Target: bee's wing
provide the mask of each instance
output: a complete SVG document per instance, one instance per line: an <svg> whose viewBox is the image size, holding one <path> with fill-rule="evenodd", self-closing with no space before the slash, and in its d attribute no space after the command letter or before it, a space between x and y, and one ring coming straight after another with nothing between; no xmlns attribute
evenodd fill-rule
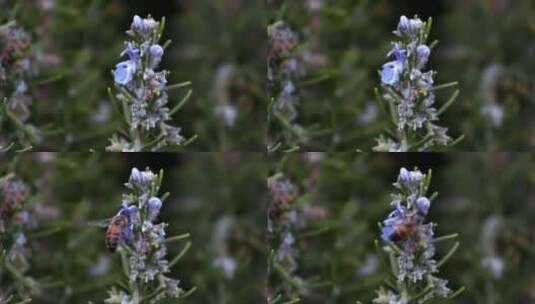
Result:
<svg viewBox="0 0 535 304"><path fill-rule="evenodd" d="M112 218L106 218L108 219L98 220L91 221L88 223L90 226L94 226L104 228L108 227L110 222Z"/></svg>

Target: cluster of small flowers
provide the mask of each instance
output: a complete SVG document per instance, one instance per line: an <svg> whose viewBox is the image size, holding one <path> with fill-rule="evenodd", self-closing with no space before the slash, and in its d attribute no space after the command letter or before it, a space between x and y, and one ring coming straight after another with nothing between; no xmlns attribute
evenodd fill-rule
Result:
<svg viewBox="0 0 535 304"><path fill-rule="evenodd" d="M180 128L172 126L167 123L174 112L167 107L168 101L167 70L156 72L164 53L164 47L159 44L163 30L164 22L157 22L149 16L145 20L136 15L127 33L133 39L125 43L125 47L120 56L127 55L128 59L117 64L113 73L117 91L116 97L124 106L125 116L129 125L130 132L126 139L115 136L111 139L111 143L107 149L111 151L142 151L149 150L154 151L180 145L185 139L180 134Z"/></svg>
<svg viewBox="0 0 535 304"><path fill-rule="evenodd" d="M0 303L2 299L17 292L21 298L27 298L34 292L38 291L38 283L32 278L27 276L26 274L30 267L29 260L31 256L31 250L28 243L27 233L29 229L35 228L36 224L35 219L28 206L28 200L30 195L30 191L28 186L13 174L9 174L0 178L0 247L2 248L0 265L0 269L10 274L11 279L4 280L0 289Z"/></svg>
<svg viewBox="0 0 535 304"><path fill-rule="evenodd" d="M148 169L143 171L133 168L128 182L124 185L129 189L129 193L123 195L122 202L118 215L126 215L128 224L121 234L123 251L119 250L125 259L130 289L130 293L120 290L112 289L106 303L135 304L142 303L142 299L147 298L142 293L149 290L151 294L150 303L156 303L167 298L179 298L184 291L179 287L179 281L166 276L172 265L166 260L167 248L165 244L166 236L165 229L166 223L155 223L162 206L162 200L157 196L163 173L155 174Z"/></svg>
<svg viewBox="0 0 535 304"><path fill-rule="evenodd" d="M31 97L28 82L37 76L38 72L38 66L35 59L29 52L31 41L30 35L21 27L14 22L9 22L0 26L0 102L5 103L4 114L7 114L9 121L14 121L13 125L18 132L12 132L16 134L16 139L14 136L2 135L0 138L1 149L5 149L10 143L17 142L22 146L29 146L32 140L34 141L38 138L37 130L27 122L30 116Z"/></svg>
<svg viewBox="0 0 535 304"><path fill-rule="evenodd" d="M393 267L397 280L397 286L414 286L419 293L423 292L417 303L424 303L432 298L449 296L451 291L447 286L447 280L439 278L434 275L438 272L438 264L434 258L435 254L433 223L424 223L432 202L426 195L431 178L430 174L423 174L418 170L409 171L402 167L394 185L398 191L392 195L391 205L395 208L383 223L381 238L390 246L396 249L388 251L393 255ZM396 290L388 290L381 288L374 303L386 304L401 303L412 303L410 298L412 293L403 288Z"/></svg>
<svg viewBox="0 0 535 304"><path fill-rule="evenodd" d="M303 74L299 58L293 55L294 50L299 46L299 36L289 26L282 21L278 21L268 26L268 40L269 44L268 65L268 78L273 94L273 103L270 111L279 119L284 120L284 124L288 125L295 130L290 134L303 133L302 127L295 123L298 113L296 108L299 101L298 91L294 83L295 79Z"/></svg>
<svg viewBox="0 0 535 304"><path fill-rule="evenodd" d="M441 127L435 124L443 109L437 110L434 106L435 101L434 70L424 71L433 47L426 45L432 21L423 22L418 18L409 19L402 15L395 33L402 40L392 43L393 47L389 52L388 57L393 56L394 60L384 64L380 73L383 91L382 99L392 106L390 110L397 128L394 138L379 137L377 146L373 149L380 151L401 152L412 150L425 150L437 145L446 146L451 142L451 138L447 135L447 128Z"/></svg>

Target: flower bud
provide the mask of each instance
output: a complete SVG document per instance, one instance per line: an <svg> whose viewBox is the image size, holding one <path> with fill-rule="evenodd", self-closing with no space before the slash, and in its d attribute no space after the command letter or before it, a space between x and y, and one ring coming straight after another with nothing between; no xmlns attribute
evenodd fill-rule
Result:
<svg viewBox="0 0 535 304"><path fill-rule="evenodd" d="M150 171L140 171L136 168L132 168L131 175L129 179L129 184L135 187L143 189L149 187L151 183L154 179L156 175Z"/></svg>
<svg viewBox="0 0 535 304"><path fill-rule="evenodd" d="M415 19L410 19L409 23L409 25L410 23L409 30L412 35L416 35L419 32L423 25L423 22L418 18L413 18Z"/></svg>
<svg viewBox="0 0 535 304"><path fill-rule="evenodd" d="M151 69L153 69L157 67L161 61L164 51L164 50L160 45L156 44L150 47L149 52L150 56L149 63Z"/></svg>
<svg viewBox="0 0 535 304"><path fill-rule="evenodd" d="M406 184L407 183L410 181L410 174L408 170L405 168L403 166L400 170L400 172L398 178L398 182L402 184Z"/></svg>
<svg viewBox="0 0 535 304"><path fill-rule="evenodd" d="M410 25L409 19L404 15L403 14L400 18L400 20L397 28L398 32L403 33L408 32Z"/></svg>
<svg viewBox="0 0 535 304"><path fill-rule="evenodd" d="M428 61L430 54L430 49L428 46L424 45L419 45L416 50L417 60L417 64L418 68L423 68Z"/></svg>
<svg viewBox="0 0 535 304"><path fill-rule="evenodd" d="M419 197L416 202L416 206L419 212L424 215L427 215L428 212L430 207L430 202L428 198L424 197Z"/></svg>
<svg viewBox="0 0 535 304"><path fill-rule="evenodd" d="M405 16L404 15L400 17L400 21L399 21L396 34L400 36L402 36L415 37L420 31L424 23L418 18L409 19Z"/></svg>
<svg viewBox="0 0 535 304"><path fill-rule="evenodd" d="M129 183L132 184L136 184L140 182L142 178L141 172L136 168L135 167L131 170L131 174L129 179Z"/></svg>
<svg viewBox="0 0 535 304"><path fill-rule="evenodd" d="M151 35L157 27L158 26L158 22L156 22L153 18L149 17L150 18L143 19L137 15L135 15L132 22L131 27L132 32L140 35L146 38L147 37Z"/></svg>
<svg viewBox="0 0 535 304"><path fill-rule="evenodd" d="M410 180L412 183L416 183L420 182L423 178L424 176L419 170L415 170L410 172Z"/></svg>
<svg viewBox="0 0 535 304"><path fill-rule="evenodd" d="M155 197L151 197L148 201L148 206L149 216L150 220L155 220L158 215L160 211L162 204L161 200L159 198Z"/></svg>

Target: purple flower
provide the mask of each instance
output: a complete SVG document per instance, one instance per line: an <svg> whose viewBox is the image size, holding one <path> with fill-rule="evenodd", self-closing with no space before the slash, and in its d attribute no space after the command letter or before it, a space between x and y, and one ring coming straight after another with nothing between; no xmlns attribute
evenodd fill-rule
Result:
<svg viewBox="0 0 535 304"><path fill-rule="evenodd" d="M428 61L430 54L430 49L428 46L424 45L419 45L416 50L417 60L417 64L419 68L423 68Z"/></svg>
<svg viewBox="0 0 535 304"><path fill-rule="evenodd" d="M416 202L416 206L418 210L421 214L425 216L428 212L430 207L430 202L428 198L424 197L419 197Z"/></svg>
<svg viewBox="0 0 535 304"><path fill-rule="evenodd" d="M381 73L381 80L383 84L389 85L393 85L397 83L399 81L401 72L403 68L403 64L398 61L392 61L384 64Z"/></svg>
<svg viewBox="0 0 535 304"><path fill-rule="evenodd" d="M398 24L397 30L399 33L403 33L408 31L410 27L410 23L408 18L404 15L402 15Z"/></svg>
<svg viewBox="0 0 535 304"><path fill-rule="evenodd" d="M381 238L386 241L395 241L395 227L402 223L406 217L407 211L399 202L396 206L395 210L390 213L387 219L383 221L384 226L382 229Z"/></svg>
<svg viewBox="0 0 535 304"><path fill-rule="evenodd" d="M405 168L403 166L400 170L400 172L398 178L398 182L402 184L406 184L407 183L410 181L410 174L408 170Z"/></svg>
<svg viewBox="0 0 535 304"><path fill-rule="evenodd" d="M129 43L126 43L126 48L122 51L120 55L122 56L127 55L131 61L135 61L139 58L140 52L140 51L138 48L134 47L132 43L131 42L127 42Z"/></svg>
<svg viewBox="0 0 535 304"><path fill-rule="evenodd" d="M136 206L133 205L129 206L125 203L123 201L123 203L120 210L119 209L118 215L125 215L128 219L128 225L127 229L123 229L122 232L122 236L125 241L127 244L131 244L134 238L134 224L138 210Z"/></svg>
<svg viewBox="0 0 535 304"><path fill-rule="evenodd" d="M122 85L126 85L132 81L135 73L136 71L136 63L130 60L126 60L128 61L124 61L117 64L115 69L113 73L114 73L114 80L117 84Z"/></svg>
<svg viewBox="0 0 535 304"><path fill-rule="evenodd" d="M156 44L154 45L152 45L149 50L150 58L149 64L152 69L156 68L159 64L164 53L164 50L160 45Z"/></svg>
<svg viewBox="0 0 535 304"><path fill-rule="evenodd" d="M382 228L381 238L385 241L388 242L392 241L393 238L395 234L395 230L394 230L393 226L386 226Z"/></svg>
<svg viewBox="0 0 535 304"><path fill-rule="evenodd" d="M161 200L159 198L155 197L151 197L148 201L148 205L149 215L150 220L155 220L158 215L160 211L162 204Z"/></svg>
<svg viewBox="0 0 535 304"><path fill-rule="evenodd" d="M423 22L418 18L414 18L409 20L409 31L414 34L417 34L422 27L423 26Z"/></svg>
<svg viewBox="0 0 535 304"><path fill-rule="evenodd" d="M145 19L143 19L137 15L135 15L133 19L133 21L131 25L131 30L135 33L139 34L144 37L151 35L158 25L158 24L154 19L150 17Z"/></svg>
<svg viewBox="0 0 535 304"><path fill-rule="evenodd" d="M397 30L395 33L400 36L407 36L412 37L416 36L419 32L423 25L423 22L418 18L409 19L405 16L404 15L400 17L400 20L398 24Z"/></svg>
<svg viewBox="0 0 535 304"><path fill-rule="evenodd" d="M398 61L403 64L404 64L406 59L407 59L407 50L400 47L399 43L394 43L394 47L387 55L387 56L391 56L393 54L397 61Z"/></svg>
<svg viewBox="0 0 535 304"><path fill-rule="evenodd" d="M131 186L136 187L140 189L144 189L148 188L153 180L155 179L156 175L150 171L148 170L144 171L140 171L136 168L133 168L129 179L129 183Z"/></svg>

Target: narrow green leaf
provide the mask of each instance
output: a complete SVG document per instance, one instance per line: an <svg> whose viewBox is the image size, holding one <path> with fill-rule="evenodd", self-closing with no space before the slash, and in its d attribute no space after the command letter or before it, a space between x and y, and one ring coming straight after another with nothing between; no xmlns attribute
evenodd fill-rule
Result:
<svg viewBox="0 0 535 304"><path fill-rule="evenodd" d="M178 111L179 111L182 106L188 101L191 96L193 92L191 89L190 89L182 99L169 113L170 116L174 114Z"/></svg>
<svg viewBox="0 0 535 304"><path fill-rule="evenodd" d="M443 89L453 87L458 85L459 83L456 81L452 82L446 83L438 85L437 85L432 88L433 91L437 91Z"/></svg>
<svg viewBox="0 0 535 304"><path fill-rule="evenodd" d="M183 234L167 238L161 242L165 243L168 243L189 238L191 235L189 233L185 233Z"/></svg>
<svg viewBox="0 0 535 304"><path fill-rule="evenodd" d="M191 241L187 242L183 249L180 252L169 264L169 268L173 267L187 252L190 248L192 243L190 242Z"/></svg>
<svg viewBox="0 0 535 304"><path fill-rule="evenodd" d="M456 251L458 248L460 244L459 242L456 242L448 252L437 264L437 268L441 267Z"/></svg>
<svg viewBox="0 0 535 304"><path fill-rule="evenodd" d="M188 86L191 86L192 82L191 81L187 81L185 82L179 83L167 86L168 91L170 91L174 89L180 88Z"/></svg>
<svg viewBox="0 0 535 304"><path fill-rule="evenodd" d="M465 137L466 136L462 135L460 136L449 144L449 145L447 146L452 147L456 145L462 141Z"/></svg>
<svg viewBox="0 0 535 304"><path fill-rule="evenodd" d="M458 237L458 234L456 233L452 234L451 234L439 237L433 239L433 243L438 243L447 240L454 239Z"/></svg>
<svg viewBox="0 0 535 304"><path fill-rule="evenodd" d="M439 116L456 100L460 92L458 89L452 94L452 95L448 101L437 111L436 115Z"/></svg>

